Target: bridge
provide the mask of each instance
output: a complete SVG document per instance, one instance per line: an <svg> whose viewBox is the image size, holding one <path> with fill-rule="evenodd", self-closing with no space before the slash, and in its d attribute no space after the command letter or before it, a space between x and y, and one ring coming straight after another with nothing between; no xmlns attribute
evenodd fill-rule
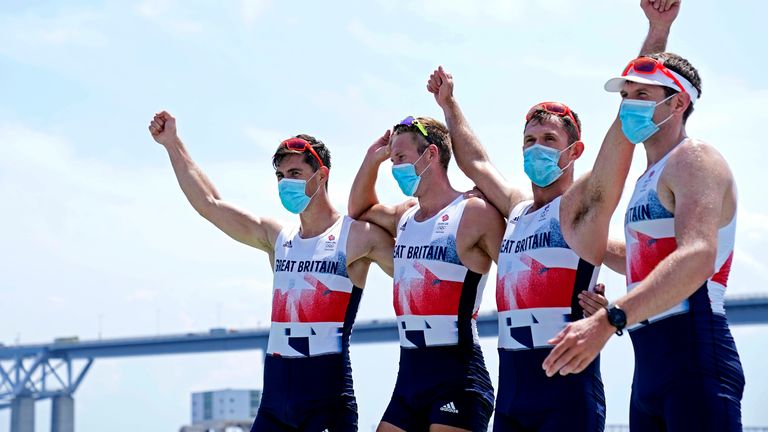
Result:
<svg viewBox="0 0 768 432"><path fill-rule="evenodd" d="M0 409L11 409L11 432L34 432L35 400L52 399L51 432L74 432L74 394L97 358L109 358L173 354L215 352L258 349L266 352L269 328L241 330L212 329L208 332L149 337L124 338L104 340L80 341L76 338L61 338L49 344L40 344L9 346L0 345ZM726 297L725 307L730 325L768 324L768 294ZM391 342L398 340L398 331L394 320L374 320L356 323L352 340L353 344ZM481 314L477 320L480 337L495 337L498 333L496 312Z"/></svg>

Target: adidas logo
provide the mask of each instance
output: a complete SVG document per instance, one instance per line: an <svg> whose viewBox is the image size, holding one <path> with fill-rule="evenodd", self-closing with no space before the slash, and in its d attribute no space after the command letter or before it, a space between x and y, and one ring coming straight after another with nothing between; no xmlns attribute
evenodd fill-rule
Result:
<svg viewBox="0 0 768 432"><path fill-rule="evenodd" d="M440 408L440 411L449 412L449 413L458 414L459 412L456 408L453 402L450 402Z"/></svg>
<svg viewBox="0 0 768 432"><path fill-rule="evenodd" d="M283 243L283 247L291 248L292 246L292 242L293 241L289 240L288 241Z"/></svg>

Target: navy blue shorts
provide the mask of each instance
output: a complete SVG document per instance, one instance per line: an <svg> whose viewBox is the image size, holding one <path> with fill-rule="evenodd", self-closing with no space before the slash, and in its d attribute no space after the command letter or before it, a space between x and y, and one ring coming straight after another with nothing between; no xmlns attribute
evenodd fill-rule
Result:
<svg viewBox="0 0 768 432"><path fill-rule="evenodd" d="M741 431L741 402L745 382L743 372L734 341L728 328L725 316L711 313L706 291L700 290L690 300L691 308L689 312L665 318L630 332L635 352L635 369L630 407L630 426L632 430L676 432L689 431L720 432Z"/></svg>
<svg viewBox="0 0 768 432"><path fill-rule="evenodd" d="M305 358L285 358L269 355L265 358L264 379L264 389L259 409L251 430L253 432L280 431L307 431L352 432L357 430L357 407L352 386L351 369L348 356L341 354L332 354Z"/></svg>
<svg viewBox="0 0 768 432"><path fill-rule="evenodd" d="M543 361L551 351L550 347L538 349L512 351L499 349L500 365L499 388L494 419L494 432L519 431L542 432L546 431L591 432L600 432L604 430L606 411L604 391L600 374L599 357L579 374L559 375L547 377L542 367Z"/></svg>
<svg viewBox="0 0 768 432"><path fill-rule="evenodd" d="M278 414L269 409L260 408L250 432L321 432L325 431L332 432L357 432L357 425L358 417L355 399L341 398L323 405L319 404L312 409L290 417L291 424L285 423Z"/></svg>
<svg viewBox="0 0 768 432"><path fill-rule="evenodd" d="M474 344L471 348L455 346L411 349L401 349L400 367L392 398L381 420L409 432L418 431L428 431L430 425L437 424L451 426L471 431L486 432L490 418L493 412L493 388L479 346Z"/></svg>

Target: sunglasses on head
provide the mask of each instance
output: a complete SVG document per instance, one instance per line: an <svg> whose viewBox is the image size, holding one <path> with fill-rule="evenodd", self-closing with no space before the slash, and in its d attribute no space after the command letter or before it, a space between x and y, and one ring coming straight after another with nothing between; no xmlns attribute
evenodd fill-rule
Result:
<svg viewBox="0 0 768 432"><path fill-rule="evenodd" d="M543 102L533 106L526 115L526 122L530 121L537 111L543 111L561 117L567 117L571 119L580 138L580 129L577 121L570 108L565 104L557 102Z"/></svg>
<svg viewBox="0 0 768 432"><path fill-rule="evenodd" d="M429 137L428 133L424 125L412 116L408 116L395 126L405 126L410 127L414 126L418 128L418 130L422 133L424 137Z"/></svg>
<svg viewBox="0 0 768 432"><path fill-rule="evenodd" d="M280 145L285 147L293 151L302 152L302 153L308 150L314 157L318 161L320 168L325 166L323 162L319 156L313 148L310 143L303 139L299 138L290 138L283 141Z"/></svg>
<svg viewBox="0 0 768 432"><path fill-rule="evenodd" d="M638 57L630 62L622 73L622 76L627 76L631 69L637 74L651 75L655 74L657 71L671 79L681 92L686 92L685 88L669 69L664 66L662 62L656 59L648 57Z"/></svg>

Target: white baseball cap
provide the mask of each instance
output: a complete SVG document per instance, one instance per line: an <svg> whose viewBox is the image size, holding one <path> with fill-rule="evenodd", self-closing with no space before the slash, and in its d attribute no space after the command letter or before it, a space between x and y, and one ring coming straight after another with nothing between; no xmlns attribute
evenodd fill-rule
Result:
<svg viewBox="0 0 768 432"><path fill-rule="evenodd" d="M665 86L681 92L689 93L692 105L698 99L699 93L693 85L684 77L676 72L665 67L661 61L648 57L639 57L629 64L621 76L612 78L607 81L604 86L605 90L611 92L617 92L621 91L625 82L629 81L643 84ZM642 63L644 67L639 70L635 70L635 63L638 59L649 60ZM648 72L642 70L647 68Z"/></svg>

